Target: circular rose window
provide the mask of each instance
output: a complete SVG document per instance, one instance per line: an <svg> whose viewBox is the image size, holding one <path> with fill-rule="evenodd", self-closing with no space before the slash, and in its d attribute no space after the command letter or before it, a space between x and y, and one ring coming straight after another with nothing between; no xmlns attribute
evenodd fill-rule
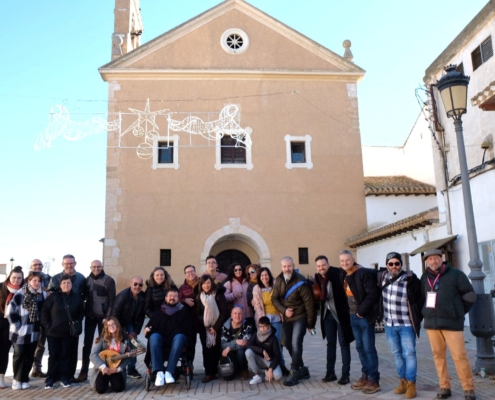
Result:
<svg viewBox="0 0 495 400"><path fill-rule="evenodd" d="M231 54L240 54L247 50L249 46L249 39L247 35L243 30L234 28L226 31L222 34L221 41L221 45L223 49L227 52Z"/></svg>

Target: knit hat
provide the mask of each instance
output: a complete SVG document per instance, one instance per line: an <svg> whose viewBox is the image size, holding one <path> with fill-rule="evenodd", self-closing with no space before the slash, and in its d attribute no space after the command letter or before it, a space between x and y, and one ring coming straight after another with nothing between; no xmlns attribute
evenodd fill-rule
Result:
<svg viewBox="0 0 495 400"><path fill-rule="evenodd" d="M441 257L443 256L443 255L442 251L437 249L432 249L434 250L428 250L430 251L426 252L423 258L424 261L426 261L428 257L433 255L437 255Z"/></svg>
<svg viewBox="0 0 495 400"><path fill-rule="evenodd" d="M397 259L399 260L401 265L403 264L402 259L402 255L396 252L392 252L388 254L387 253L386 259L386 263L385 261L386 265L390 259Z"/></svg>

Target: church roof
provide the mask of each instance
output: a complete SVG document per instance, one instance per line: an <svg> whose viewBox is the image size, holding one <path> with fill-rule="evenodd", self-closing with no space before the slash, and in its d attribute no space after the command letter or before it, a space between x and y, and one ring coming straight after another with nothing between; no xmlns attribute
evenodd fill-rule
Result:
<svg viewBox="0 0 495 400"><path fill-rule="evenodd" d="M99 68L101 75L108 73L127 73L134 69L133 63L175 41L180 39L189 33L201 27L235 9L267 27L337 68L337 71L317 71L325 74L337 76L339 75L354 76L357 81L364 75L365 71L352 62L337 54L253 6L243 0L225 0L216 6L204 12L120 57ZM145 68L138 68L145 73L153 73ZM303 70L292 72L301 73L311 73L311 71ZM270 71L262 71L268 73Z"/></svg>
<svg viewBox="0 0 495 400"><path fill-rule="evenodd" d="M436 194L436 190L435 186L415 180L406 176L378 176L374 177L364 177L365 189L365 196L376 195L425 195Z"/></svg>

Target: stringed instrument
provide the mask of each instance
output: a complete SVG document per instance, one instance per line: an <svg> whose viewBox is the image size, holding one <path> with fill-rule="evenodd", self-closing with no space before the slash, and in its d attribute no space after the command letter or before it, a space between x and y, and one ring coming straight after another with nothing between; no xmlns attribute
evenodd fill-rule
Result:
<svg viewBox="0 0 495 400"><path fill-rule="evenodd" d="M107 366L108 368L115 369L118 367L122 359L127 358L134 357L145 352L145 348L138 348L122 354L114 350L106 349L108 350L103 350L98 354L102 360Z"/></svg>

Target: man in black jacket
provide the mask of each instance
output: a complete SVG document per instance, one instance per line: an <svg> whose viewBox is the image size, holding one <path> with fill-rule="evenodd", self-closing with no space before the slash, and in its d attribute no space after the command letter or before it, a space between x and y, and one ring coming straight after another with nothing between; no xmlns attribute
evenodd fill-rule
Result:
<svg viewBox="0 0 495 400"><path fill-rule="evenodd" d="M178 289L174 287L167 290L165 294L165 301L160 310L155 311L152 315L144 331L149 342L149 354L147 354L147 360L151 355L152 373L156 374L155 385L159 386L176 382L173 376L180 356L195 334L190 308L185 306L179 302L179 296ZM163 363L165 359L168 359L166 370L163 373ZM167 358L163 357L168 354Z"/></svg>
<svg viewBox="0 0 495 400"><path fill-rule="evenodd" d="M362 377L350 387L355 390L361 390L366 394L371 394L381 390L379 383L378 358L375 343L375 323L378 316L378 305L380 298L380 293L377 284L376 275L375 271L361 266L356 263L351 252L347 250L342 250L339 257L341 266L346 272L344 286L350 311L351 325L356 342L356 349L358 352L362 367Z"/></svg>
<svg viewBox="0 0 495 400"><path fill-rule="evenodd" d="M249 367L254 374L253 379L248 383L253 384L260 384L263 380L257 372L264 369L266 378L270 383L273 379L280 380L283 374L280 365L280 349L278 341L275 335L275 328L272 326L268 317L264 316L258 320L258 331L250 337L245 354Z"/></svg>
<svg viewBox="0 0 495 400"><path fill-rule="evenodd" d="M93 260L90 265L91 273L86 279L85 296L86 300L85 307L84 340L84 345L82 353L82 365L81 370L76 382L82 382L87 379L89 367L89 358L93 344L95 331L98 326L98 333L101 334L105 317L110 316L116 294L116 289L115 282L113 278L105 274L102 263L98 260Z"/></svg>
<svg viewBox="0 0 495 400"><path fill-rule="evenodd" d="M143 278L139 276L134 276L131 280L130 287L125 289L119 293L115 299L113 309L111 314L118 319L124 332L128 339L128 345L132 348L136 348L129 340L137 337L141 330L144 323L145 315L145 296L142 291L143 283ZM136 356L130 359L127 368L127 376L134 378L141 378L141 376L135 367L136 363Z"/></svg>
<svg viewBox="0 0 495 400"><path fill-rule="evenodd" d="M349 307L346 294L344 288L344 279L346 274L343 269L329 266L327 256L321 255L315 259L317 273L315 276L315 280L320 289L320 318L321 330L323 339L327 338L327 357L326 374L322 381L327 382L337 381L337 377L335 372L337 337L340 345L342 361L342 375L338 382L341 386L350 383L350 374L351 356L350 343L354 342L354 337L351 326L350 320Z"/></svg>
<svg viewBox="0 0 495 400"><path fill-rule="evenodd" d="M422 318L421 312L422 306L420 281L412 271L403 271L402 266L402 255L396 252L391 252L386 257L386 271L380 272L378 280L378 284L382 292L382 300L380 304L380 320L384 319L387 340L395 359L396 367L400 380L399 386L393 391L397 394L405 394L405 398L416 398L416 390L417 363L416 350L416 336L419 337Z"/></svg>
<svg viewBox="0 0 495 400"><path fill-rule="evenodd" d="M466 350L463 332L464 328L464 317L469 311L476 300L476 295L468 278L462 271L452 268L442 260L442 251L435 249L426 253L424 259L428 267L421 277L421 288L424 305L422 311L424 318L424 324L430 343L439 380L440 388L437 398L445 399L451 396L450 377L448 371L446 359L446 347L448 346L464 391L466 400L475 400L473 376Z"/></svg>

